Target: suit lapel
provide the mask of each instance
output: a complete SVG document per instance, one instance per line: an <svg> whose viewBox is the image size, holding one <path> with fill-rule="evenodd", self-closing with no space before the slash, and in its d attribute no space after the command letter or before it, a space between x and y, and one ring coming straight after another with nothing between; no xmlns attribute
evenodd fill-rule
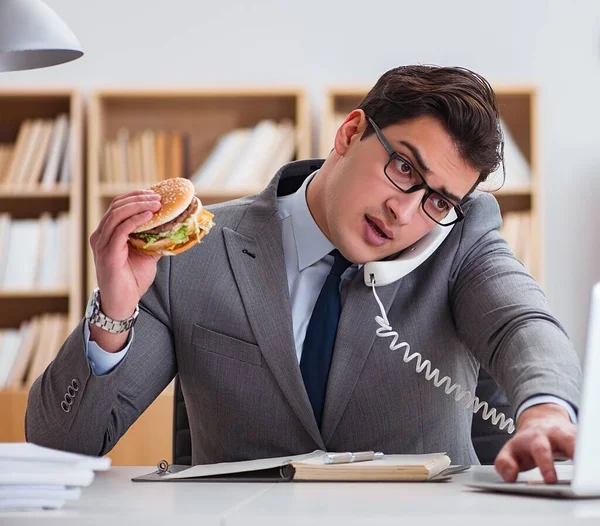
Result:
<svg viewBox="0 0 600 526"><path fill-rule="evenodd" d="M258 344L267 364L296 415L321 450L324 446L301 375L297 359L293 334L293 326L279 219L277 215L276 192L280 171L266 190L262 192L250 206L236 230L224 228L223 233L229 261L250 323Z"/></svg>
<svg viewBox="0 0 600 526"><path fill-rule="evenodd" d="M379 307L373 295L372 288L365 286L361 269L352 280L346 290L342 292L343 303L338 328L332 362L329 375L323 418L322 433L323 439L326 444L333 435L356 386L357 382L376 337L376 329L380 327L373 318L381 314ZM401 280L389 285L377 288L377 293L387 313L398 291Z"/></svg>

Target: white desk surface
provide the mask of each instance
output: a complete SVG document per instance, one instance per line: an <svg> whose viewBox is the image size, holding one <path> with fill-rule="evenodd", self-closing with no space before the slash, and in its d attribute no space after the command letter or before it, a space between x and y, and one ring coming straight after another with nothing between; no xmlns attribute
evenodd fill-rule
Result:
<svg viewBox="0 0 600 526"><path fill-rule="evenodd" d="M452 482L440 483L204 483L133 483L130 478L155 470L153 467L113 467L110 471L97 473L92 486L83 489L81 499L67 502L63 510L32 512L0 512L1 526L45 524L89 526L117 526L123 524L135 524L169 526L173 524L232 525L343 525L452 525L469 526L575 524L600 524L600 499L586 500L565 500L487 493L465 487L477 470L492 471L493 467L475 467L469 472L453 476Z"/></svg>

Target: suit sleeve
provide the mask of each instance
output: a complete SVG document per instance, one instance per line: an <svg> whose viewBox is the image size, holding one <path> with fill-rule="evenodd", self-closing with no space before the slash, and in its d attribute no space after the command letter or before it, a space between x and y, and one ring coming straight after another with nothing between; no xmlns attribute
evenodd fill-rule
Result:
<svg viewBox="0 0 600 526"><path fill-rule="evenodd" d="M107 374L100 376L93 374L87 357L84 330L85 319L81 321L64 342L56 357L39 378L33 384L29 393L25 422L26 440L43 446L90 455L103 455L109 452L126 431L172 380L176 373L176 364L170 314L169 282L170 272L170 258L163 258L159 261L156 279L140 302L140 311L135 328L135 337L123 359Z"/></svg>
<svg viewBox="0 0 600 526"><path fill-rule="evenodd" d="M472 199L459 233L460 240L453 264L450 279L450 300L457 330L461 338L483 366L506 391L513 407L518 407L533 396L550 395L561 398L577 409L581 382L581 371L578 357L564 329L551 313L545 296L537 283L511 251L499 232L501 221L500 211L495 198L488 194L480 194Z"/></svg>

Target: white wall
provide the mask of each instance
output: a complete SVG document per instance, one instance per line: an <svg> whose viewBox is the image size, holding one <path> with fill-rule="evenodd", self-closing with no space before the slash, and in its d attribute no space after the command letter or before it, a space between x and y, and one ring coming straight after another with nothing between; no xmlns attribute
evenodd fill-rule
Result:
<svg viewBox="0 0 600 526"><path fill-rule="evenodd" d="M584 346L590 284L600 279L600 131L600 3L595 0L501 0L408 1L390 0L339 0L267 1L119 0L47 0L79 37L87 55L74 63L44 70L1 74L0 85L78 86L86 90L103 86L185 86L233 84L255 85L286 84L307 86L317 118L324 85L343 83L374 83L379 75L391 67L412 62L467 66L485 75L493 83L536 83L540 88L541 169L544 180L546 290L551 305L581 352Z"/></svg>

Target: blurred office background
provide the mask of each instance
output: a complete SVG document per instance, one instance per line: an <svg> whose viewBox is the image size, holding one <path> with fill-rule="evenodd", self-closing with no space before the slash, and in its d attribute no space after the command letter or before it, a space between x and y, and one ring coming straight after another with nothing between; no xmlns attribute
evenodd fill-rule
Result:
<svg viewBox="0 0 600 526"><path fill-rule="evenodd" d="M581 356L584 349L590 286L600 279L600 128L600 3L595 0L505 0L501 3L483 0L425 0L418 2L390 0L305 0L301 2L227 0L220 2L173 0L166 2L139 0L105 0L101 1L46 0L78 36L85 53L81 59L53 68L0 74L0 88L5 90L34 89L75 89L81 97L82 130L99 118L87 109L95 90L218 90L244 89L305 90L306 132L296 153L319 157L327 140L324 114L329 110L328 87L370 87L384 71L399 65L416 63L465 66L484 75L495 86L533 88L535 109L529 115L535 132L531 149L537 151L536 238L532 243L539 243L538 272L553 311L566 328ZM100 116L106 126L81 136L81 171L82 193L89 175L89 146L98 130L110 128L113 138L118 127L116 114ZM102 203L90 204L90 195L83 195L78 216L83 236L102 209ZM89 291L90 266L82 275L82 299ZM123 101L108 101L100 112L112 112ZM87 240L86 236L78 247L83 254ZM93 172L95 181L107 176ZM151 102L140 111L151 112ZM27 199L17 206L29 206ZM91 205L97 215L88 213Z"/></svg>

